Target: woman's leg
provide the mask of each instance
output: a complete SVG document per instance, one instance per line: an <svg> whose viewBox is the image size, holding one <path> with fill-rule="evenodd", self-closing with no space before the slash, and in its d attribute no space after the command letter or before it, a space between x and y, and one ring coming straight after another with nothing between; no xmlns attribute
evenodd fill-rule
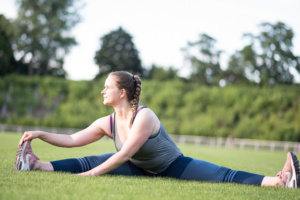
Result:
<svg viewBox="0 0 300 200"><path fill-rule="evenodd" d="M33 169L34 170L46 171L53 172L54 170L52 164L49 162L39 162L37 161L34 166Z"/></svg>
<svg viewBox="0 0 300 200"><path fill-rule="evenodd" d="M48 171L53 172L53 171L57 171L73 173L79 173L83 172L88 171L101 164L107 160L107 159L113 155L113 153L109 153L111 154L106 154L94 156L89 156L81 158L73 158L54 161L48 162L37 162L32 170ZM116 169L108 173L109 174L122 175L150 175L141 169L135 166L129 161L128 161Z"/></svg>
<svg viewBox="0 0 300 200"><path fill-rule="evenodd" d="M52 161L48 163L39 163L37 166L37 170L54 171L59 171L73 173L79 173L83 172L88 171L98 166L104 162L114 154L115 153L110 153L101 155L93 156L89 156L81 158L74 158L55 161ZM134 165L129 161L125 162L121 166L114 170L108 173L109 174L122 175L148 175L145 171L139 168Z"/></svg>
<svg viewBox="0 0 300 200"><path fill-rule="evenodd" d="M263 182L262 180L261 186L267 186L265 187L273 186L284 187L283 182L281 182L281 180L277 177L266 177L268 176L264 177Z"/></svg>
<svg viewBox="0 0 300 200"><path fill-rule="evenodd" d="M113 153L109 154L105 154L97 156L89 156L81 158L74 158L55 161L47 162L38 162L39 158L33 152L31 146L30 141L26 141L23 145L18 147L14 167L15 170L26 171L36 170L45 171L60 171L74 173L79 173L87 171L101 164L113 155ZM108 174L131 175L152 175L135 166L129 161L126 162L119 167Z"/></svg>
<svg viewBox="0 0 300 200"><path fill-rule="evenodd" d="M182 156L175 160L171 165L164 173L165 176L168 176L186 180L194 180L214 182L225 182L238 183L252 185L261 185L264 178L264 176L256 174L240 171L232 170L228 168L216 165L205 161L187 157ZM176 168L180 169L176 173Z"/></svg>
<svg viewBox="0 0 300 200"><path fill-rule="evenodd" d="M294 188L298 188L300 185L299 175L300 176L299 162L296 156L293 152L287 152L287 159L283 168L275 177L269 177L251 173L240 171L232 170L228 168L220 166L204 161L182 156L175 160L171 165L162 175L181 179L190 180L194 180L216 182L228 182L244 184L250 185L269 186L274 186Z"/></svg>

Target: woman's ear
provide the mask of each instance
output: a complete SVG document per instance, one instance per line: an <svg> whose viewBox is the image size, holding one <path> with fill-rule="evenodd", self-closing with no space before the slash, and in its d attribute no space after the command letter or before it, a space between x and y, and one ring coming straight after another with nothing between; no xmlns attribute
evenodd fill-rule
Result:
<svg viewBox="0 0 300 200"><path fill-rule="evenodd" d="M120 99L124 98L125 96L126 98L126 90L125 89L121 89Z"/></svg>

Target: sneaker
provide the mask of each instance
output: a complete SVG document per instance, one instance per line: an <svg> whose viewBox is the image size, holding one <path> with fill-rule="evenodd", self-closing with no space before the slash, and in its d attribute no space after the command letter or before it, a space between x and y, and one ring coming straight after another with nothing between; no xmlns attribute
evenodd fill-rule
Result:
<svg viewBox="0 0 300 200"><path fill-rule="evenodd" d="M299 162L296 156L293 152L288 152L286 162L283 168L277 175L283 184L284 187L291 188L298 188L300 184L299 176L300 172L299 167Z"/></svg>
<svg viewBox="0 0 300 200"><path fill-rule="evenodd" d="M33 155L32 149L30 143L32 141L25 141L22 146L18 146L14 168L15 170L24 171L28 171L33 170L35 164L39 159L34 153Z"/></svg>

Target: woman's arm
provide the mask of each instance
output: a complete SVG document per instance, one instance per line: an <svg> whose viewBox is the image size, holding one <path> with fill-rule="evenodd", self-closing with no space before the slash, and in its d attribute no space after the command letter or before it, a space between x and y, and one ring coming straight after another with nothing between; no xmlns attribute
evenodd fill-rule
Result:
<svg viewBox="0 0 300 200"><path fill-rule="evenodd" d="M74 147L83 146L90 143L94 142L100 139L105 135L107 135L111 138L109 127L109 116L108 116L101 118L92 123L90 126L85 129L71 135L59 134L50 133L42 131L29 131L25 132L21 139L19 143L19 147L20 146L26 141L38 138L50 144L61 147Z"/></svg>
<svg viewBox="0 0 300 200"><path fill-rule="evenodd" d="M138 116L135 120L130 132L130 134L127 139L120 151L116 153L103 163L91 170L83 173L77 175L87 176L100 175L105 174L115 169L131 158L140 148L146 141L150 136L154 128L159 122L158 118L156 116L150 109L147 108L140 111Z"/></svg>

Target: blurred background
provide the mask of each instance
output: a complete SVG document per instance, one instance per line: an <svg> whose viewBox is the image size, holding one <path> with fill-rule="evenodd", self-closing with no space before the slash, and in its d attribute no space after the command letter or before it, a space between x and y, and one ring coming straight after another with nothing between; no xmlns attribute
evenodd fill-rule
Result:
<svg viewBox="0 0 300 200"><path fill-rule="evenodd" d="M155 111L170 134L177 135L209 136L219 138L243 138L265 140L300 142L300 56L300 31L299 14L300 2L296 0L254 1L248 2L233 0L224 2L220 0L203 1L195 0L128 1L116 0L107 1L61 0L1 0L0 8L0 124L5 125L14 125L74 128L84 128L100 117L110 114L113 110L102 105L101 91L107 74L112 71L125 70L141 76L143 80L141 103Z"/></svg>

